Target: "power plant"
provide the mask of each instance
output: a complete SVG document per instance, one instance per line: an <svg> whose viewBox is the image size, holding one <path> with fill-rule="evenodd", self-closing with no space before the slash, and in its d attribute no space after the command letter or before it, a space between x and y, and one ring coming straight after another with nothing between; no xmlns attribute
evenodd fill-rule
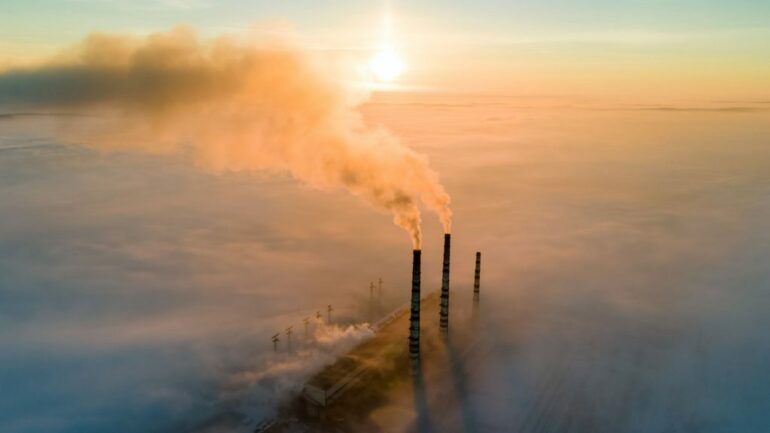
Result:
<svg viewBox="0 0 770 433"><path fill-rule="evenodd" d="M385 385L394 381L412 380L416 383L422 382L422 372L426 365L434 371L451 367L447 362L451 342L454 347L464 341L467 347L473 347L478 336L474 326L456 326L451 340L447 339L449 332L449 315L451 252L451 235L446 233L444 237L441 282L440 290L429 292L424 298L421 293L422 249L412 249L411 292L409 302L376 321L373 316L375 299L380 298L382 290L382 278L369 284L368 309L362 314L372 320L369 326L375 333L328 365L305 382L298 400L285 408L295 420L323 425L345 419L364 408L371 408L375 401L380 401L387 389ZM472 292L472 306L466 309L460 308L455 314L455 321L468 317L470 325L475 324L480 294L480 274L481 252L476 252L472 291L465 292L470 297ZM292 431L287 424L275 421L269 429L261 431L279 432ZM287 327L286 332L288 354L292 353L292 327ZM332 305L327 305L326 325L331 326ZM277 350L278 333L273 338L274 350ZM316 321L321 321L321 311L316 311ZM309 318L304 318L306 336ZM409 343L404 345L404 335Z"/></svg>
<svg viewBox="0 0 770 433"><path fill-rule="evenodd" d="M413 249L412 261L411 290L408 342L409 358L414 361L419 360L420 354L421 321L421 269L422 249ZM444 233L441 286L439 300L439 329L445 336L449 328L450 271L451 263L451 233ZM375 307L375 297L379 305L381 302L383 279L379 277L376 287L373 281L369 284L369 309L368 313L369 319L373 321L375 311L380 309ZM480 285L480 268L481 252L476 252L473 292L473 300L476 305L479 299ZM310 317L303 318L305 340L309 337L308 328ZM288 349L291 353L291 342L292 326L286 329ZM330 303L327 307L327 325L332 324L331 315L333 309ZM277 351L278 333L272 339L275 351ZM316 320L320 320L322 316L318 310L315 315Z"/></svg>
<svg viewBox="0 0 770 433"><path fill-rule="evenodd" d="M231 427L235 425L249 426L249 430L258 433L320 432L324 431L359 432L361 425L391 394L395 385L402 391L419 393L428 376L434 384L451 380L459 363L473 365L478 346L483 337L478 331L478 309L480 294L481 252L476 252L472 290L468 287L467 295L472 297L472 304L464 309L462 304L455 306L453 331L449 339L449 319L451 235L447 233L444 237L441 283L440 290L431 291L424 296L421 291L422 249L412 249L411 292L409 302L367 325L373 332L346 353L336 355L336 359L305 381L299 394L281 403L275 416L255 423L250 417L238 412L230 412L216 416L202 423L199 429L191 430L197 433L225 430L211 430L219 426ZM309 331L312 315L302 319L305 338L298 342L293 341L293 325L284 329L285 347L279 352L281 332L271 336L273 352L280 357L306 357L317 343ZM369 310L362 315L374 320L371 314L375 298L379 307L384 282L379 277L377 284L369 283ZM332 304L327 304L325 319L321 309L315 312L315 326L332 326ZM298 343L300 347L295 350L292 343Z"/></svg>

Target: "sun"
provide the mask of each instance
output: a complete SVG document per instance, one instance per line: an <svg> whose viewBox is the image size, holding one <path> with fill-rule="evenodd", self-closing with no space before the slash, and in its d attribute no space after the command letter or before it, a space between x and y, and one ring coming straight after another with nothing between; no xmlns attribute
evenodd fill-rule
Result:
<svg viewBox="0 0 770 433"><path fill-rule="evenodd" d="M369 67L374 76L378 81L385 82L391 82L396 80L403 73L405 66L402 60L398 54L394 49L387 47L383 48L372 57L369 62Z"/></svg>

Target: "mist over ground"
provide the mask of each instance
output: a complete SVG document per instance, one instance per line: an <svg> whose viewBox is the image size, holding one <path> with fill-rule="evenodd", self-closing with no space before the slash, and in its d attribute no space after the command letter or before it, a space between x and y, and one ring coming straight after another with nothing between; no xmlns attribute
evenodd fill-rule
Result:
<svg viewBox="0 0 770 433"><path fill-rule="evenodd" d="M484 251L482 312L488 333L478 371L471 374L456 428L460 431L565 430L565 407L596 432L760 431L768 424L770 381L764 371L770 360L767 310L770 305L770 114L765 103L623 107L563 99L480 98L443 95L395 95L378 97L362 109L367 123L386 126L429 158L454 202L452 303L468 301L476 249ZM58 143L55 136L57 116L0 118L0 347L0 429L4 432L177 432L230 405L246 405L253 416L268 416L277 396L301 383L304 369L251 382L232 399L233 380L257 376L288 356L272 354L271 335L332 303L340 320L359 322L369 282L383 276L390 305L408 300L411 244L387 214L374 210L342 191L316 192L287 177L206 173L182 157L94 151ZM424 225L424 289L439 288L442 228L431 217ZM356 338L319 350L328 359Z"/></svg>

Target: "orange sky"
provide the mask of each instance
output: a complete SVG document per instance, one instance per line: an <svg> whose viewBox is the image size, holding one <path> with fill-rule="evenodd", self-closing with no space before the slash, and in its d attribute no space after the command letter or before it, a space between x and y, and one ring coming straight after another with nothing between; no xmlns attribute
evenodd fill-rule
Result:
<svg viewBox="0 0 770 433"><path fill-rule="evenodd" d="M748 1L728 6L717 2L653 2L649 4L557 1L545 5L485 0L472 5L448 4L431 1L418 5L395 2L367 4L345 1L320 9L302 1L268 8L260 4L243 4L234 0L144 0L130 5L109 1L79 1L62 11L48 0L3 5L0 11L0 65L33 60L71 46L92 31L126 34L142 34L163 31L180 24L188 24L207 37L228 33L243 34L250 32L258 38L287 37L325 56L352 61L347 68L365 67L383 45L392 46L406 65L404 73L397 82L399 89L455 93L480 93L522 96L585 97L625 102L648 102L669 103L681 101L758 100L770 98L770 29L764 19L769 12L763 2Z"/></svg>

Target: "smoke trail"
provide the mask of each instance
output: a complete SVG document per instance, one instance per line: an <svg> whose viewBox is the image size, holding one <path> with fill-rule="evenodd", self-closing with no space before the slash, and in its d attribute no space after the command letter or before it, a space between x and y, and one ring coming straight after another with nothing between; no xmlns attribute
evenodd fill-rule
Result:
<svg viewBox="0 0 770 433"><path fill-rule="evenodd" d="M402 144L385 130L367 127L355 109L362 97L341 83L340 71L330 71L308 54L286 44L225 37L202 41L190 28L180 27L168 32L154 34L144 38L98 34L87 37L82 43L38 66L6 70L0 73L0 108L34 110L49 109L90 113L98 116L69 118L64 138L101 149L125 149L158 152L189 152L199 166L215 172L257 170L286 171L312 186L323 189L343 187L375 207L392 212L395 223L410 232L415 248L421 244L419 201L437 213L448 233L452 222L448 196L425 158Z"/></svg>

